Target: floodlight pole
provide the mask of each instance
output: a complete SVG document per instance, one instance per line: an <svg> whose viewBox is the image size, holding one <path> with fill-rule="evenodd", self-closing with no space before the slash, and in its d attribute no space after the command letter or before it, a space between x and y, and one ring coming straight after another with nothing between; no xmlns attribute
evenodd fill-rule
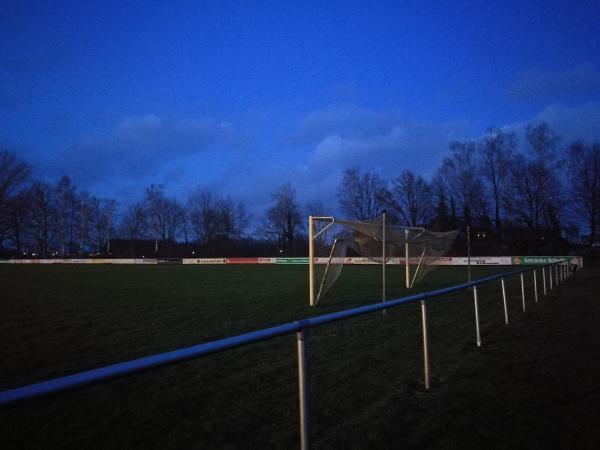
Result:
<svg viewBox="0 0 600 450"><path fill-rule="evenodd" d="M470 225L467 225L467 248L468 268L468 282L471 282L471 253L470 232Z"/></svg>
<svg viewBox="0 0 600 450"><path fill-rule="evenodd" d="M409 230L405 228L405 266L406 284L406 288L410 288L410 279L409 258Z"/></svg>
<svg viewBox="0 0 600 450"><path fill-rule="evenodd" d="M309 245L308 253L309 261L309 305L312 306L314 305L314 246L313 237L314 231L313 216L309 215L308 221Z"/></svg>
<svg viewBox="0 0 600 450"><path fill-rule="evenodd" d="M382 302L386 302L386 210L383 210L382 213Z"/></svg>

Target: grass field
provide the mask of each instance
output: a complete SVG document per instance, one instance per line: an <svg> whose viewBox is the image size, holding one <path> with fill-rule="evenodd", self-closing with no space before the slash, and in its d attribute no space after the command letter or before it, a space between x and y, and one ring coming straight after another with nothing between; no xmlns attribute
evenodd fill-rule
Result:
<svg viewBox="0 0 600 450"><path fill-rule="evenodd" d="M483 348L475 348L472 299L467 291L429 304L433 389L423 393L420 314L416 304L311 330L308 341L312 444L316 448L547 448L552 444L570 448L600 447L600 386L600 312L596 284L600 269L588 268L534 305L531 276L527 280L528 313L522 313L518 277L508 282L511 326L504 326L499 283L488 284L479 290ZM321 307L307 307L306 266L0 266L2 297L0 304L0 390L281 323L379 300L379 269L371 267L348 267ZM298 444L298 417L295 337L285 337L70 393L0 410L0 433L8 448L296 448ZM465 271L443 267L432 273L423 289L428 290L464 281ZM388 289L389 298L405 295L398 266L387 277L397 282ZM510 268L476 268L475 277Z"/></svg>

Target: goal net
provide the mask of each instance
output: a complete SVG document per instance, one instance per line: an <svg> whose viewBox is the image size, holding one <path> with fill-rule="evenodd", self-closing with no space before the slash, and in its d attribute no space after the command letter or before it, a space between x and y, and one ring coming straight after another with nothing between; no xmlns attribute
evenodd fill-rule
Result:
<svg viewBox="0 0 600 450"><path fill-rule="evenodd" d="M386 217L385 213L371 221L361 222L333 218L309 216L309 299L311 305L317 305L341 274L345 264L380 264L382 269L382 300L385 301L386 291L386 264L404 265L404 283L407 288L413 287L452 246L459 231L435 232L420 228L399 226L386 223Z"/></svg>

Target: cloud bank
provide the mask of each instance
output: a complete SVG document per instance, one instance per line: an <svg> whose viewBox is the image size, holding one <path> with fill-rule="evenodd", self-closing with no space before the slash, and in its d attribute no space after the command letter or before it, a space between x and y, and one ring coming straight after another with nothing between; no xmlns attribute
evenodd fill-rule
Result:
<svg viewBox="0 0 600 450"><path fill-rule="evenodd" d="M211 119L185 119L173 120L154 115L125 117L115 127L102 133L80 139L62 151L55 152L48 162L51 170L57 174L68 174L76 184L90 190L99 189L105 192L121 192L129 187L151 182L160 183L179 182L181 177L186 177L186 169L192 161L203 160L205 164L198 166L201 177L227 159L233 147L240 142L240 136L231 123L215 121ZM140 194L143 186L139 186Z"/></svg>
<svg viewBox="0 0 600 450"><path fill-rule="evenodd" d="M138 199L149 184L165 184L169 192L185 200L186 194L197 186L205 186L244 202L258 223L271 201L271 193L281 184L291 182L296 187L300 203L319 201L337 213L337 194L343 171L350 166L372 171L389 180L407 168L428 178L433 174L448 151L449 141L475 138L484 130L477 130L468 122L435 123L413 120L397 111L363 108L352 105L335 105L300 116L288 133L275 143L255 142L244 129L227 122L192 118L175 120L153 115L127 117L105 132L79 140L62 152L53 155L55 170L52 178L65 173L81 188L102 196L114 196L123 204ZM545 121L562 137L562 145L578 139L600 142L600 102L590 102L579 106L555 104L544 108L530 120L504 126L522 136L527 123ZM252 135L260 134L260 130L253 130Z"/></svg>
<svg viewBox="0 0 600 450"><path fill-rule="evenodd" d="M427 176L432 174L447 151L449 140L470 138L471 126L463 122L435 124L410 120L397 111L377 110L348 105L336 105L325 109L311 112L300 118L288 136L283 137L277 152L267 150L259 151L234 162L229 168L220 188L254 206L254 213L258 215L271 201L270 194L280 184L292 181L302 202L320 201L337 212L337 193L344 169L356 166L364 170L374 171L386 178L394 177L407 168Z"/></svg>

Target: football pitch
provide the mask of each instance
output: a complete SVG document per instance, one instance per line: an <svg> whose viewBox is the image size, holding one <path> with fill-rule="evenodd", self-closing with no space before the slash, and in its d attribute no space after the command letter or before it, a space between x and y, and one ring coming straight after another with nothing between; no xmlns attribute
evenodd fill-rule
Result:
<svg viewBox="0 0 600 450"><path fill-rule="evenodd" d="M428 302L432 390L423 391L420 306L412 304L309 330L308 348L311 442L314 448L524 448L546 448L551 444L592 447L600 440L595 424L600 422L600 389L596 386L600 370L600 311L595 283L600 270L591 267L543 297L540 281L539 303L534 303L532 274L525 274L527 312L522 312L520 279L514 276L507 281L510 327L505 326L499 280L479 287L482 348L476 348L472 293L466 291ZM2 297L0 304L0 390L171 350L303 318L381 301L381 274L378 266L352 266L345 268L339 280L318 307L307 306L307 266L4 266L0 266ZM0 431L9 448L297 448L299 442L296 343L292 335L76 391L0 410ZM432 290L466 281L465 267L436 267L415 290L404 289L403 267L388 267L388 300L421 290ZM474 267L473 278L516 269L509 267Z"/></svg>

